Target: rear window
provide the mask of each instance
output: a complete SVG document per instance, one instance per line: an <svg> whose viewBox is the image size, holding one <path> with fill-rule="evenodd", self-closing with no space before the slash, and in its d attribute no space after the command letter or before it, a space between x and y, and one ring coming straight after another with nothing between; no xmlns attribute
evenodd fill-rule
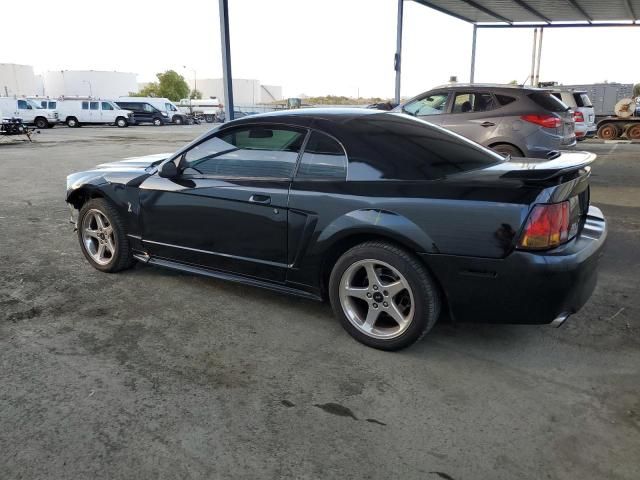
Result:
<svg viewBox="0 0 640 480"><path fill-rule="evenodd" d="M569 108L567 105L557 98L552 94L548 92L536 92L528 94L528 97L538 105L548 111L553 112L563 112L568 110Z"/></svg>
<svg viewBox="0 0 640 480"><path fill-rule="evenodd" d="M501 106L507 105L517 100L513 97L505 95L496 95L498 102Z"/></svg>
<svg viewBox="0 0 640 480"><path fill-rule="evenodd" d="M593 106L589 97L587 93L574 93L573 95L575 100L578 107L591 107Z"/></svg>
<svg viewBox="0 0 640 480"><path fill-rule="evenodd" d="M482 168L502 162L504 158L498 154L454 133L405 115L380 113L359 117L350 124L351 135L347 147L349 158L348 181L376 180L430 180L442 178L449 175Z"/></svg>

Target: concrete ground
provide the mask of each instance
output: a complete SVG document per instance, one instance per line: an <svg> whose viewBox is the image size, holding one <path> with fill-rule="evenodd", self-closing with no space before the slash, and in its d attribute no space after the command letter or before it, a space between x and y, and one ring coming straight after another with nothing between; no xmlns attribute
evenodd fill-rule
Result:
<svg viewBox="0 0 640 480"><path fill-rule="evenodd" d="M178 478L413 479L639 479L640 467L640 146L627 144L580 144L599 155L592 177L592 199L608 216L610 235L597 290L585 308L558 330L546 326L440 325L418 345L398 353L383 353L358 344L342 330L326 305L215 280L139 265L123 274L105 275L91 268L82 255L64 203L65 175L101 162L136 155L171 151L206 130L208 126L56 129L41 132L34 145L0 145L0 479L174 479Z"/></svg>

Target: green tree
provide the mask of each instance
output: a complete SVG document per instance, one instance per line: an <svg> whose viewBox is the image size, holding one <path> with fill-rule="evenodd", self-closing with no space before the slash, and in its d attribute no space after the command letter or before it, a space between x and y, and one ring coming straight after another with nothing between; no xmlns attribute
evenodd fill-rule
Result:
<svg viewBox="0 0 640 480"><path fill-rule="evenodd" d="M168 70L164 72L156 74L159 82L152 82L148 84L139 92L134 96L149 97L156 97L167 98L173 101L178 101L188 96L190 92L189 86L183 77L173 70Z"/></svg>
<svg viewBox="0 0 640 480"><path fill-rule="evenodd" d="M640 83L638 83L633 86L633 97L636 97L640 96Z"/></svg>
<svg viewBox="0 0 640 480"><path fill-rule="evenodd" d="M195 89L191 91L190 96L191 99L202 99L202 94L199 90Z"/></svg>

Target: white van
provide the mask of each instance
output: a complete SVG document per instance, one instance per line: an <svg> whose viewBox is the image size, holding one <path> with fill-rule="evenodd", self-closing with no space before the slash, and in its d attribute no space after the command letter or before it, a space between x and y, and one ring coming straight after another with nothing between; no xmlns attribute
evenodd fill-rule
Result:
<svg viewBox="0 0 640 480"><path fill-rule="evenodd" d="M170 100L166 98L146 97L119 97L115 102L126 102L147 103L159 110L167 122L173 123L178 125L187 124L187 116L181 112L175 104Z"/></svg>
<svg viewBox="0 0 640 480"><path fill-rule="evenodd" d="M70 127L78 127L85 124L105 124L116 125L119 127L126 127L133 123L133 112L119 108L114 102L108 100L92 99L70 99L66 98L57 101L57 108L60 120L65 123Z"/></svg>
<svg viewBox="0 0 640 480"><path fill-rule="evenodd" d="M21 118L25 124L33 124L38 128L42 129L47 128L51 128L59 121L57 111L48 109L44 109L34 102L26 98L6 97L0 97L0 107L5 117L12 117Z"/></svg>

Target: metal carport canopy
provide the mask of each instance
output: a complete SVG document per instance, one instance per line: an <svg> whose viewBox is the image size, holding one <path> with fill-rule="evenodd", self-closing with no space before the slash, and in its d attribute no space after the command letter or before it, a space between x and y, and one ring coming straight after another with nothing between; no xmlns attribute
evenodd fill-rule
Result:
<svg viewBox="0 0 640 480"><path fill-rule="evenodd" d="M415 2L474 25L473 31L471 69L472 83L475 64L475 51L477 28L538 28L585 27L629 27L640 26L640 0L411 0ZM228 0L219 0L219 12L226 111L228 118L233 119L233 101L230 48ZM398 104L400 97L402 30L403 10L404 0L398 0L397 43L394 66L396 73L395 99Z"/></svg>

